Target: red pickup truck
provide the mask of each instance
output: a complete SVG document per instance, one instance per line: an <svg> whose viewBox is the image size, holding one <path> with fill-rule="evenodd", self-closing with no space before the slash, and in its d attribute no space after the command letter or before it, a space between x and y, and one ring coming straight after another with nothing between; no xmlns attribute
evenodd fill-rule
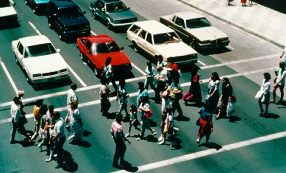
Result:
<svg viewBox="0 0 286 173"><path fill-rule="evenodd" d="M101 73L106 62L106 60L109 56L111 59L111 64L115 72L120 70L124 70L125 71L126 69L131 70L132 68L131 63L127 55L123 52L123 48L120 48L113 39L113 38L107 35L98 35L94 36L91 36L79 38L77 38L77 46L80 52L81 60L89 64L94 70L95 74L99 74Z"/></svg>

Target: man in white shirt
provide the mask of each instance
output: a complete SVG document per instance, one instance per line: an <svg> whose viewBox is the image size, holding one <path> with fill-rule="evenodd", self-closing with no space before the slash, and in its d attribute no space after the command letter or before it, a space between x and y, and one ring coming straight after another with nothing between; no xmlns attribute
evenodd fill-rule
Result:
<svg viewBox="0 0 286 173"><path fill-rule="evenodd" d="M14 97L12 102L10 111L11 115L12 119L11 117L12 127L10 140L10 144L12 144L16 142L15 139L15 135L17 130L23 135L27 138L29 138L23 124L20 122L21 116L26 116L21 114L22 113L21 108L21 102L19 97Z"/></svg>
<svg viewBox="0 0 286 173"><path fill-rule="evenodd" d="M272 102L275 103L276 95L276 90L279 88L281 95L280 99L277 104L282 103L284 96L284 90L286 74L285 66L284 62L281 61L279 64L279 68L276 80L275 81L273 89L273 98Z"/></svg>
<svg viewBox="0 0 286 173"><path fill-rule="evenodd" d="M67 107L70 108L71 103L74 102L78 102L78 98L75 92L76 88L77 90L77 85L75 84L71 84L70 87L71 87L67 92Z"/></svg>
<svg viewBox="0 0 286 173"><path fill-rule="evenodd" d="M280 61L284 62L285 65L286 63L286 44L285 47L280 57Z"/></svg>

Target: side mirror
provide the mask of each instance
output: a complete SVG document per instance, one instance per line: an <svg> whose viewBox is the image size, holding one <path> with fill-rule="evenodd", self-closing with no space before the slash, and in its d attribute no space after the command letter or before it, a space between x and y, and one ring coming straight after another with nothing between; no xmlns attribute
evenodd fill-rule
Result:
<svg viewBox="0 0 286 173"><path fill-rule="evenodd" d="M59 53L60 51L60 49L56 49L56 52Z"/></svg>

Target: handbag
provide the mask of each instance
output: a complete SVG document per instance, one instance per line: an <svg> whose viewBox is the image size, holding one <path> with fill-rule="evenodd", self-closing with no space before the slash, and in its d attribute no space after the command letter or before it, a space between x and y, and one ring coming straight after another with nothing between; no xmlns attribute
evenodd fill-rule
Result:
<svg viewBox="0 0 286 173"><path fill-rule="evenodd" d="M261 90L257 91L257 92L255 96L256 99L260 99L263 95L263 91Z"/></svg>
<svg viewBox="0 0 286 173"><path fill-rule="evenodd" d="M21 115L19 118L19 123L23 125L27 123L27 117L26 119L25 115Z"/></svg>

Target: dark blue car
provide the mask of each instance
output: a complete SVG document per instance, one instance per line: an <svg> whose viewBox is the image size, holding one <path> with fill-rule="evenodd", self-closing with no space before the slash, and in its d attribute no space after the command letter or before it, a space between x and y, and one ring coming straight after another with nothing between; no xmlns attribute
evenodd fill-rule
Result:
<svg viewBox="0 0 286 173"><path fill-rule="evenodd" d="M48 5L50 1L51 0L25 0L25 4L27 4L32 9L33 13L37 14L41 13L45 13L47 10Z"/></svg>

